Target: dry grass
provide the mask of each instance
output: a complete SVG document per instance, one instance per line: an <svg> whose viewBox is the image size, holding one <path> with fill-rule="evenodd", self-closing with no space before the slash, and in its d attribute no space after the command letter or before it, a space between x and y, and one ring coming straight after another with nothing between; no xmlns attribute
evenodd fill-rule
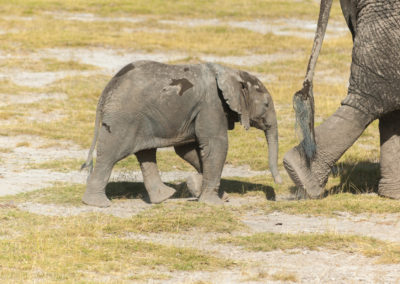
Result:
<svg viewBox="0 0 400 284"><path fill-rule="evenodd" d="M70 60L71 61L62 61L52 58L43 58L36 60L28 60L21 58L10 58L5 61L0 63L0 69L6 68L9 69L17 69L25 71L40 72L50 72L70 70L77 70L81 71L90 70L96 70L97 68L91 65L85 64Z"/></svg>
<svg viewBox="0 0 400 284"><path fill-rule="evenodd" d="M228 237L219 239L219 242L241 246L252 251L271 251L279 249L288 251L296 249L318 250L322 249L337 250L341 250L350 253L360 253L369 257L378 257L377 261L380 263L400 263L400 243L390 243L367 237L348 235L339 235L330 233L322 234L304 234L306 233L294 234L263 233L259 233L250 236L240 237Z"/></svg>
<svg viewBox="0 0 400 284"><path fill-rule="evenodd" d="M183 202L178 205L174 204L167 204L154 206L151 210L145 211L134 217L130 221L129 231L141 233L159 233L163 232L176 233L186 232L196 230L196 232L207 232L230 233L245 229L245 227L229 209L229 208L209 206L195 202ZM126 231L127 226L123 225L121 226L110 224L109 231Z"/></svg>
<svg viewBox="0 0 400 284"><path fill-rule="evenodd" d="M258 202L241 206L221 208L186 202L168 203L156 206L127 220L101 214L82 215L75 217L46 217L20 211L12 206L0 206L0 281L5 282L105 282L144 281L150 278L164 280L170 277L168 271L217 270L233 266L233 261L221 259L194 250L163 246L126 239L127 233L167 233L186 234L194 231L225 233L245 230L237 215L256 210L267 213L278 211L296 214L333 216L336 211L355 213L400 213L398 202L360 193L375 191L379 173L377 165L379 154L378 128L376 122L369 126L357 142L339 161L335 176L331 177L327 187L331 195L322 200L267 202L277 194L288 194L292 188L292 183L286 175L282 185L274 185L271 176L223 179L220 187L234 196L259 197ZM51 0L0 0L0 56L8 55L0 64L0 72L20 70L33 72L74 70L78 71L99 70L93 66L74 61L65 61L37 56L25 57L47 48L98 48L134 51L180 52L189 56L179 62L196 62L201 53L221 56L261 54L283 54L282 58L254 66L243 66L239 68L263 75L274 75L272 82L264 82L274 98L278 116L280 139L280 157L298 142L293 127L292 95L300 88L313 40L292 36L278 36L270 33L263 35L240 28L225 26L208 26L190 27L161 24L159 19L220 19L226 21L246 21L283 18L316 21L318 12L318 3L314 1L266 0L175 1L153 0L128 1L82 0L67 1ZM62 141L67 139L87 149L91 143L97 99L111 77L100 74L89 76L76 76L64 78L41 88L25 87L0 77L0 94L19 95L46 93L66 93L66 99L60 100L49 99L33 103L0 106L0 119L8 122L1 126L0 135L31 134ZM229 238L221 241L255 250L267 251L274 249L336 249L377 257L384 263L399 263L399 244L390 244L363 237L331 235L292 235L260 234L242 238ZM352 43L350 33L341 37L329 38L325 41L315 77L316 121L317 125L334 112L346 94ZM238 124L229 134L229 148L227 163L237 166L247 164L254 170L267 170L267 146L263 133L253 129L247 132ZM21 202L52 203L68 206L82 206L81 199L85 186L60 183L42 190L0 198L4 202ZM108 184L107 193L116 202L123 202L128 198L141 198L146 194L142 183L117 183ZM83 159L64 159L26 165L27 169L48 169L61 172L78 170ZM158 152L159 167L161 171L190 170L190 166L170 151ZM55 111L64 115L58 120L46 122L28 120L32 109L46 114ZM258 275L262 278L285 282L297 281L297 275L283 271L272 275ZM137 160L133 155L117 164L116 170L139 170ZM91 13L100 19L92 22L74 21L67 17L83 13ZM343 21L340 14L339 1L335 1L332 13L332 19ZM144 22L108 21L119 16L131 19L145 18ZM13 150L6 145L0 148L0 154L11 154ZM177 190L182 192L181 184L172 184ZM30 147L29 142L23 142L18 147ZM297 54L295 58L283 56Z"/></svg>
<svg viewBox="0 0 400 284"><path fill-rule="evenodd" d="M381 214L388 213L400 213L400 209L398 205L398 201L388 199L375 196L363 195L356 195L348 193L343 193L341 194L333 195L321 200L305 200L294 202L285 201L279 202L269 202L270 207L268 207L267 211L272 211L276 210L292 214L304 214L317 215L334 216L336 212L349 212L354 214L369 213Z"/></svg>
<svg viewBox="0 0 400 284"><path fill-rule="evenodd" d="M1 281L13 281L22 282L34 280L44 282L51 282L102 281L102 277L118 282L133 278L146 279L146 274L154 274L159 277L166 277L162 271L173 271L214 270L233 266L232 262L204 254L192 249L184 249L153 244L119 237L124 231L109 230L115 227L114 219L100 215L93 215L63 218L57 217L46 217L24 213L14 209L0 209L0 219L2 223L2 229L0 241L0 258L2 265L0 276ZM120 228L127 228L129 221L125 224Z"/></svg>
<svg viewBox="0 0 400 284"><path fill-rule="evenodd" d="M252 1L248 0L244 1L237 0L199 1L195 0L189 1L169 1L155 0L149 1L141 0L137 1L119 0L113 1L112 6L107 0L92 0L88 1L80 0L71 1L21 0L9 2L7 1L1 1L1 8L0 12L7 14L12 14L24 16L36 15L41 12L50 11L60 12L61 11L77 13L92 13L104 16L132 16L144 15L172 17L180 17L184 16L188 17L203 18L226 17L243 19L269 17L276 18L317 18L318 10L318 4L313 2L295 2L288 0L279 1L273 0L269 0L265 1L261 0ZM332 13L333 18L340 18L340 9L338 3L335 3Z"/></svg>

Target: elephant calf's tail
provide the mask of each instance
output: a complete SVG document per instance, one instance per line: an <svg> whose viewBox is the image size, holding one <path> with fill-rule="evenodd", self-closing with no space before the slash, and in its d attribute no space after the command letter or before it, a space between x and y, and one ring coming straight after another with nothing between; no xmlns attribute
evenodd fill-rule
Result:
<svg viewBox="0 0 400 284"><path fill-rule="evenodd" d="M102 99L100 99L97 108L96 113L95 124L95 128L94 135L90 150L89 151L87 159L83 165L82 163L81 170L82 170L86 168L89 168L89 174L92 172L93 168L93 154L96 144L98 137L99 130L99 126L101 119L101 113Z"/></svg>

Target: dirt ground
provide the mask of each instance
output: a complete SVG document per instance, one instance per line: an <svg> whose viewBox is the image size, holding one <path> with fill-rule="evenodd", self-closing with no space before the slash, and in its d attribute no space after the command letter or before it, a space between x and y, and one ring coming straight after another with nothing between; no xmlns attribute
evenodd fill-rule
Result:
<svg viewBox="0 0 400 284"><path fill-rule="evenodd" d="M356 254L321 249L317 251L305 250L261 252L250 252L235 246L218 244L214 242L221 234L192 232L185 234L128 234L126 238L184 247L191 247L239 261L250 261L255 263L254 269L246 270L239 268L227 271L207 272L174 272L166 271L162 273L172 276L170 280L153 280L148 283L183 283L199 281L217 283L236 283L285 282L285 280L265 280L263 275L267 274L282 273L295 275L298 282L307 283L400 283L400 264L378 264L375 259ZM13 150L0 152L0 195L9 195L36 190L50 186L55 182L63 182L85 184L87 173L78 171L58 172L42 169L29 169L25 165L65 158L85 159L88 151L69 141L52 140L30 135L0 136L0 144ZM400 243L400 214L387 214L383 215L369 214L355 215L338 211L335 217L316 217L301 215L292 215L279 212L264 214L257 212L249 212L241 221L250 228L248 234L259 232L297 233L302 232L330 232L373 237L380 240ZM74 75L86 76L98 73L110 76L125 64L133 60L149 59L166 62L185 58L187 54L167 53L128 53L123 50L111 50L99 48L51 48L23 56L31 58L54 58L65 61L72 60L97 66L100 70L90 71L27 72L17 68L1 71L0 78L9 79L17 85L37 87L45 86L59 79ZM89 212L100 212L123 218L128 218L153 206L138 199L114 203L111 207L103 209L86 206L65 206L28 202L17 205L19 209L37 214L57 216L73 216ZM284 21L275 20L271 23L239 22L229 22L232 26L245 28L264 34L272 31L278 34L286 34L301 24L307 31L300 34L308 39L313 37L315 26L314 22ZM259 64L266 61L277 61L297 55L279 54L220 57L209 55L200 56L202 60L239 65ZM67 94L57 93L37 94L33 93L22 95L0 94L0 106L31 103L50 98L57 100L64 100ZM252 171L248 166L234 167L226 164L222 177L247 177L263 175L270 175L269 171ZM114 171L111 180L142 182L141 172L128 172ZM101 18L90 14L66 14L59 17L80 21L116 21L116 19ZM208 20L194 19L186 22L164 20L167 24L194 26L210 24L219 25L222 21L215 19ZM52 121L62 118L62 113L43 113L32 111L29 120ZM182 171L162 172L163 182L169 182L186 179L190 173ZM346 27L341 23L332 23L329 36L333 37L346 31ZM237 206L241 204L255 202L250 198L233 197L225 206ZM11 56L0 52L0 59L6 60ZM270 82L275 78L271 75L260 79ZM0 119L0 125L6 125L12 121ZM347 78L330 78L344 83ZM120 21L139 21L143 20L128 18ZM277 199L287 199L289 196L277 196ZM100 278L99 281L113 280ZM50 144L55 146L42 148Z"/></svg>
<svg viewBox="0 0 400 284"><path fill-rule="evenodd" d="M250 252L238 247L230 245L216 244L215 240L223 235L215 233L208 234L192 232L185 234L129 234L127 238L180 247L190 247L239 261L256 262L254 269L244 270L239 268L227 271L209 272L176 272L164 271L163 273L171 277L168 281L153 281L153 283L192 283L198 281L217 283L259 283L267 275L282 273L292 275L301 283L346 283L350 281L360 283L399 283L400 264L377 264L375 259L356 254L321 249L317 251L304 250L261 252ZM263 232L295 233L299 232L316 233L333 232L339 234L348 234L373 237L385 241L400 242L400 221L399 214L376 215L372 214L354 215L344 212L338 212L334 218L293 215L277 212L265 215L259 212L249 212L241 221L250 228L248 234ZM88 152L69 142L61 143L61 146L44 149L40 149L41 144L55 142L32 136L16 136L14 137L0 137L0 144L10 146L26 141L31 141L28 147L16 147L12 153L1 153L2 164L0 170L1 176L0 181L1 195L18 193L43 188L57 181L79 183L85 183L87 173L76 171L63 173L46 170L21 169L27 163L45 161L49 159L67 157L84 158ZM128 218L153 206L140 199L132 199L115 203L110 208L98 208L87 206L66 206L28 202L17 205L19 209L37 214L56 216L72 216L90 212L100 212L122 218ZM271 174L266 171L252 171L247 167L238 167L226 166L223 177ZM111 180L120 181L142 181L141 172L126 173L114 172ZM184 179L191 173L180 171L162 173L162 178L165 182ZM225 206L238 206L245 203L249 204L256 201L248 198L232 197ZM172 199L166 202L176 202ZM100 282L108 279L99 279Z"/></svg>

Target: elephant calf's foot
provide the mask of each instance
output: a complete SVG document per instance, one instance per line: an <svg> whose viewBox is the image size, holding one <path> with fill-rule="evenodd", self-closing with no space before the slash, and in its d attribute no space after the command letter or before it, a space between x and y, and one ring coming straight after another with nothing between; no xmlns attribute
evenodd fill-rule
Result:
<svg viewBox="0 0 400 284"><path fill-rule="evenodd" d="M392 183L388 183L383 180L381 180L379 184L378 194L381 196L389 198L394 199L400 200L400 182L394 184Z"/></svg>
<svg viewBox="0 0 400 284"><path fill-rule="evenodd" d="M305 154L300 153L299 148L300 146L295 147L285 154L283 161L284 166L290 177L295 184L298 189L297 197L304 198L320 198L324 191L324 188L320 186L318 179L314 177L309 167L306 162Z"/></svg>
<svg viewBox="0 0 400 284"><path fill-rule="evenodd" d="M83 196L82 200L84 204L92 206L101 207L103 208L108 207L111 205L111 201L108 199L104 193L89 193L86 191Z"/></svg>
<svg viewBox="0 0 400 284"><path fill-rule="evenodd" d="M171 197L176 191L176 190L163 184L160 185L151 187L152 188L147 188L148 196L149 194L149 199L151 203L156 204L160 203Z"/></svg>
<svg viewBox="0 0 400 284"><path fill-rule="evenodd" d="M198 200L201 202L212 205L223 205L224 201L219 197L218 192L216 189L204 189Z"/></svg>
<svg viewBox="0 0 400 284"><path fill-rule="evenodd" d="M186 182L188 190L192 195L192 196L197 198L201 195L202 179L202 175L197 173L188 177L187 181Z"/></svg>

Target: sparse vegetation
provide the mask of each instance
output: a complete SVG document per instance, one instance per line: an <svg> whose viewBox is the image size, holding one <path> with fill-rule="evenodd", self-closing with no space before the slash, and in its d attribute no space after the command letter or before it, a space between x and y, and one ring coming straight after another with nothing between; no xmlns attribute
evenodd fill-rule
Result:
<svg viewBox="0 0 400 284"><path fill-rule="evenodd" d="M292 214L320 215L329 216L335 216L335 212L347 212L355 214L366 213L384 214L385 213L400 213L400 209L398 205L398 201L388 199L375 196L363 195L356 195L348 193L339 194L330 196L321 200L305 200L294 202L287 201L275 202L268 202L268 206L264 209L268 212L280 211Z"/></svg>
<svg viewBox="0 0 400 284"><path fill-rule="evenodd" d="M302 24L285 29L286 34L260 33L232 23L254 21L265 22L298 20L315 22L318 16L319 5L317 1L267 0L172 1L84 0L65 1L55 0L0 0L0 136L9 137L20 135L32 135L51 140L37 149L64 148L57 142L69 141L86 149L91 143L97 100L111 76L98 67L71 57L66 58L49 56L48 49L114 50L118 53L150 52L183 54L183 59L170 59L175 63L196 63L203 54L222 57L270 55L271 59L258 64L234 63L230 65L259 75L272 95L277 109L280 141L280 157L298 142L293 126L292 94L300 88L313 40L300 35L304 31ZM102 213L83 213L77 216L44 216L23 211L20 204L54 204L69 208L82 209L81 197L85 189L85 184L57 183L43 189L0 198L0 282L57 282L114 283L172 279L174 272L213 271L235 269L239 262L231 257L223 258L215 252L207 252L193 244L194 249L164 245L133 239L129 237L162 234L178 237L196 234L220 236L219 245L245 252L281 250L294 253L298 250L342 251L376 258L379 263L400 264L400 248L398 243L389 243L366 237L334 234L284 234L262 233L252 235L240 219L247 214L268 214L277 211L286 213L335 217L338 211L353 214L400 214L399 202L364 193L375 193L379 175L379 155L378 122L373 122L352 148L340 159L327 185L328 196L321 200L272 201L277 197L291 194L293 184L287 175L283 175L283 184L275 185L270 175L221 179L221 188L233 198L245 200L233 206L215 207L193 202L170 202L152 206L129 218L120 218ZM317 125L334 112L346 94L350 67L352 40L349 33L327 37L318 64L314 87ZM263 132L253 129L246 131L238 123L234 130L229 132L229 148L227 163L234 166L249 165L251 170L266 170L268 166L266 141ZM25 162L18 171L46 170L50 172L65 173L78 170L86 157L78 158L62 158ZM143 183L115 181L108 184L106 191L113 204L138 198L147 199ZM284 269L273 272L253 260L240 266L264 268L248 277L248 281L263 281L302 282L300 274ZM69 75L38 86L32 86L3 74L65 72ZM194 170L172 151L158 151L157 156L160 171ZM17 152L33 146L28 137L14 148L7 144L0 147L1 165L18 158ZM114 170L122 172L137 171L140 167L134 155L117 163ZM175 197L188 197L185 185L176 181L170 185L178 191ZM332 19L344 25L338 1L334 1ZM57 119L39 120L33 113L45 114L58 113ZM188 26L180 23L194 20L204 20L206 24ZM28 100L40 94L61 94L59 96ZM10 173L1 171L0 180ZM177 20L175 24L161 20ZM221 22L213 25L213 18Z"/></svg>
<svg viewBox="0 0 400 284"><path fill-rule="evenodd" d="M158 269L170 271L176 271L213 270L231 267L233 262L202 253L194 249L185 249L159 245L118 237L109 228L114 224L114 218L98 215L61 218L57 217L47 217L26 213L13 209L0 209L0 218L2 225L7 230L1 232L0 245L2 267L0 274L1 281L18 281L23 282L35 279L46 282L60 281L64 282L89 281L97 281L103 277L111 276L121 280L127 280L131 277L138 277L142 279L146 279L146 270L141 278L139 272L145 267L153 267L149 270L164 277L163 273L156 273Z"/></svg>
<svg viewBox="0 0 400 284"><path fill-rule="evenodd" d="M30 60L28 61L24 59L20 58L11 58L6 61L0 63L0 69L4 68L18 70L37 72L52 72L70 70L77 70L81 71L90 70L94 70L99 69L94 66L77 62L72 60L68 61L62 61L52 58L43 58L36 60Z"/></svg>
<svg viewBox="0 0 400 284"><path fill-rule="evenodd" d="M35 202L43 204L60 204L70 206L82 206L81 198L85 188L85 186L80 184L74 184L70 185L62 183L55 183L54 186L39 190L17 194L18 195L4 196L0 197L0 201L7 202L11 201L15 203L16 202Z"/></svg>
<svg viewBox="0 0 400 284"><path fill-rule="evenodd" d="M219 242L237 245L253 251L270 251L279 249L287 251L297 249L318 250L323 249L336 250L340 250L351 253L361 253L369 257L379 257L378 261L381 263L400 263L400 243L395 244L381 241L371 238L351 235L341 235L329 233L323 234L307 234L303 233L299 234L260 233L249 236L241 237L229 237L219 239Z"/></svg>

